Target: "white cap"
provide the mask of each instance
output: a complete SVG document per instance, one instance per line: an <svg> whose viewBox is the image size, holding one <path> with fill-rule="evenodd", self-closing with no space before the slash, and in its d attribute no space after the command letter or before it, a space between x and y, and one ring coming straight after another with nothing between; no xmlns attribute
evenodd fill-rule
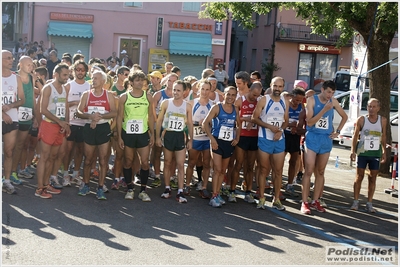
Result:
<svg viewBox="0 0 400 267"><path fill-rule="evenodd" d="M82 53L81 50L77 50L77 53Z"/></svg>
<svg viewBox="0 0 400 267"><path fill-rule="evenodd" d="M124 50L120 53L123 54L127 54L126 50Z"/></svg>

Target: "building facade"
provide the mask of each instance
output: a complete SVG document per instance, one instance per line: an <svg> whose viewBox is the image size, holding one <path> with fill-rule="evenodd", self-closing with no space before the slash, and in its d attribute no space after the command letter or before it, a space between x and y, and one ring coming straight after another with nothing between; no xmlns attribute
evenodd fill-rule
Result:
<svg viewBox="0 0 400 267"><path fill-rule="evenodd" d="M296 18L296 13L292 10L284 10L274 9L266 15L253 15L256 24L256 28L249 31L241 29L237 27L232 30L232 40L231 59L231 68L233 64L239 70L245 70L249 72L256 70L262 73L263 69L271 71L270 76L282 76L286 79L285 90L289 91L293 90L294 80L301 79L308 83L310 88L318 91L324 80L332 79L336 71L342 68L350 68L352 56L352 48L351 43L339 49L335 49L335 44L339 37L339 33L335 31L327 37L311 34L311 28L305 24L305 22ZM273 62L275 66L270 63Z"/></svg>
<svg viewBox="0 0 400 267"><path fill-rule="evenodd" d="M67 52L73 54L80 50L85 56L85 60L94 57L106 59L115 51L120 58L122 50L127 51L130 59L141 66L145 72L157 70L164 72L164 62L169 61L180 67L182 77L189 75L194 75L199 78L203 69L207 67L215 68L216 63L225 62L230 53L229 48L231 26L223 22L218 22L208 19L198 19L198 13L201 8L200 2L91 2L37 2L33 3L26 3L28 12L25 18L32 27L28 27L27 37L31 41L44 41L48 48L53 41L60 54Z"/></svg>

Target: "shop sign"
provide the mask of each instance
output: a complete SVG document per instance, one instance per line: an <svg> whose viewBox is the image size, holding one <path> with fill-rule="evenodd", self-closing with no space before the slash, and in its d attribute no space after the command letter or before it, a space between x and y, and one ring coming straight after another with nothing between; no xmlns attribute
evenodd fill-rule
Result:
<svg viewBox="0 0 400 267"><path fill-rule="evenodd" d="M322 54L339 54L341 53L341 49L339 49L334 46L330 46L315 44L299 44L298 47L298 51L301 52L317 53Z"/></svg>
<svg viewBox="0 0 400 267"><path fill-rule="evenodd" d="M50 12L50 20L70 21L93 23L94 21L94 15L82 14L63 13L57 12Z"/></svg>
<svg viewBox="0 0 400 267"><path fill-rule="evenodd" d="M149 59L148 72L150 73L154 71L159 71L162 73L166 72L165 71L165 62L169 62L169 50L165 49L162 49L153 48L149 49Z"/></svg>
<svg viewBox="0 0 400 267"><path fill-rule="evenodd" d="M225 45L225 39L214 39L213 37L212 41L212 45Z"/></svg>
<svg viewBox="0 0 400 267"><path fill-rule="evenodd" d="M202 31L212 31L212 25L202 24L191 23L175 22L168 22L170 28L183 29L195 30Z"/></svg>
<svg viewBox="0 0 400 267"><path fill-rule="evenodd" d="M215 24L215 35L222 35L222 32L223 22L220 22L216 21Z"/></svg>
<svg viewBox="0 0 400 267"><path fill-rule="evenodd" d="M163 26L164 18L160 17L157 20L157 25L156 42L156 46L162 46L163 36Z"/></svg>

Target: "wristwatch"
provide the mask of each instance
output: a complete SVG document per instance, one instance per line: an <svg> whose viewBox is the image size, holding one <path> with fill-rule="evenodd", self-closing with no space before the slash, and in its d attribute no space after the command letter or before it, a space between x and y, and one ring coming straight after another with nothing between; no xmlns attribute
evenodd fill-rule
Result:
<svg viewBox="0 0 400 267"><path fill-rule="evenodd" d="M340 130L336 130L336 133L340 134L341 131Z"/></svg>

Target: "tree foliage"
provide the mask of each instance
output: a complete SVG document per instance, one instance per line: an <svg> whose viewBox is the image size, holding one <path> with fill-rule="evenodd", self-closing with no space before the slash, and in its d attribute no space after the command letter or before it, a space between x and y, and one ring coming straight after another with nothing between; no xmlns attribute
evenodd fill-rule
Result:
<svg viewBox="0 0 400 267"><path fill-rule="evenodd" d="M346 2L341 2L211 2L204 4L204 10L198 15L202 18L210 18L220 21L228 19L237 20L241 26L250 30L255 27L255 22L254 13L261 15L268 14L273 8L288 9L296 10L296 16L306 22L312 28L312 33L327 36L335 29L339 30L341 34L336 46L340 47L346 44L358 31L367 43L369 39L368 52L368 69L370 70L384 64L389 61L389 52L390 46L395 34L398 30L398 2ZM390 105L390 69L388 64L368 74L371 80L370 87L370 97L376 97L381 103L381 107L380 114L389 119ZM381 165L380 171L384 173L389 173L389 163ZM391 144L391 136L390 127L388 127L387 135L388 143ZM385 151L390 155L390 150Z"/></svg>

